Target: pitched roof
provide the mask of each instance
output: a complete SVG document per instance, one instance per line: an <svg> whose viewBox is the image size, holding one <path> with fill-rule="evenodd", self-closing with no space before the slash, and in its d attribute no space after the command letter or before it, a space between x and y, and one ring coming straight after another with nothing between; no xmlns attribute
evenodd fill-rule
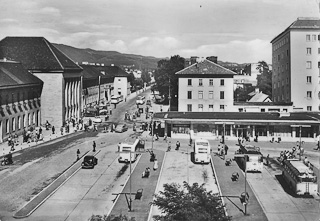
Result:
<svg viewBox="0 0 320 221"><path fill-rule="evenodd" d="M129 74L120 68L121 67L115 66L97 66L97 69L101 71L104 71L107 76L118 77L129 77Z"/></svg>
<svg viewBox="0 0 320 221"><path fill-rule="evenodd" d="M295 30L308 29L308 30L312 29L319 30L320 28L320 19L318 18L300 17L295 21L288 27L282 32L270 41L272 42L271 43L277 39L280 36L286 32L290 30Z"/></svg>
<svg viewBox="0 0 320 221"><path fill-rule="evenodd" d="M97 78L100 76L100 72L95 66L91 65L79 65L81 66L83 70L82 69L82 74L84 79Z"/></svg>
<svg viewBox="0 0 320 221"><path fill-rule="evenodd" d="M261 92L257 93L256 92L253 96L248 102L268 102L266 101L269 97L268 95Z"/></svg>
<svg viewBox="0 0 320 221"><path fill-rule="evenodd" d="M206 59L205 60L195 63L175 73L175 74L179 75L192 74L200 74L207 75L205 74L211 75L213 74L232 75L232 76L236 74L236 73L217 64L213 62Z"/></svg>
<svg viewBox="0 0 320 221"><path fill-rule="evenodd" d="M18 61L22 63L26 69L34 71L67 71L65 70L74 71L81 71L80 67L43 37L6 37L0 41L0 59L3 58L10 60Z"/></svg>
<svg viewBox="0 0 320 221"><path fill-rule="evenodd" d="M15 86L21 85L36 84L41 85L44 83L40 79L29 72L25 69L24 68L21 63L12 61L0 61L0 88L2 87Z"/></svg>

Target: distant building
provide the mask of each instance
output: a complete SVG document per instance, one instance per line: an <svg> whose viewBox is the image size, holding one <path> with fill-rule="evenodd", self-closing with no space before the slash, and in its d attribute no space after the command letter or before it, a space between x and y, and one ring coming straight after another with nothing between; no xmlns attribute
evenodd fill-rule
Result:
<svg viewBox="0 0 320 221"><path fill-rule="evenodd" d="M30 127L37 127L40 125L41 111L41 95L43 86L43 82L38 78L30 73L23 67L21 63L4 59L5 60L0 60L0 143L7 140L10 135L21 135L26 128L26 130Z"/></svg>
<svg viewBox="0 0 320 221"><path fill-rule="evenodd" d="M44 82L41 97L41 124L44 124L47 120L56 127L62 126L65 122L71 118L81 118L81 74L82 68L80 67L43 37L7 37L0 41L0 58L10 60L19 61L23 66L26 69Z"/></svg>
<svg viewBox="0 0 320 221"><path fill-rule="evenodd" d="M272 101L269 97L269 95L265 94L261 91L259 91L259 88L256 88L254 92L249 93L249 96L251 96L250 100L247 102L272 102Z"/></svg>
<svg viewBox="0 0 320 221"><path fill-rule="evenodd" d="M319 77L320 55L319 47L320 37L320 18L299 18L271 41L272 45L272 65L273 69L272 84L272 100L275 102L293 102L293 107L294 111L320 111L320 84Z"/></svg>
<svg viewBox="0 0 320 221"><path fill-rule="evenodd" d="M178 96L179 100L178 107L178 112L210 112L233 111L233 77L235 73L213 62L206 59L201 59L197 58L195 64L192 57L192 64L184 69L176 73L178 80Z"/></svg>

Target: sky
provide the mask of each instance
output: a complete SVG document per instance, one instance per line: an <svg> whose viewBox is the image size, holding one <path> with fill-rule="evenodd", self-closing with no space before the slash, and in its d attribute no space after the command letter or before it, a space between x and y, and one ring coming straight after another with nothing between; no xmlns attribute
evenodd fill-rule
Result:
<svg viewBox="0 0 320 221"><path fill-rule="evenodd" d="M212 56L218 56L218 60L241 63L253 63L263 60L271 64L271 45L270 41L284 30L299 17L320 17L319 8L319 0L89 0L0 0L1 11L0 16L0 40L8 36L42 36L52 43L64 44L78 48L89 48L97 50L110 51L163 58L179 55L186 58L193 56L203 57Z"/></svg>

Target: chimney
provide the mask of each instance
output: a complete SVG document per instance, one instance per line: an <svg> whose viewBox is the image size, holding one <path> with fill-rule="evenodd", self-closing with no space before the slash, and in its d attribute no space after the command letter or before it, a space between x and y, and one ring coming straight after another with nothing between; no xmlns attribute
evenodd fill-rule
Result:
<svg viewBox="0 0 320 221"><path fill-rule="evenodd" d="M206 59L217 64L218 64L217 60L218 62L217 57L218 56L209 56L211 57L207 57Z"/></svg>
<svg viewBox="0 0 320 221"><path fill-rule="evenodd" d="M198 57L196 56L192 56L190 59L190 65L195 64L193 63L197 63L197 61Z"/></svg>

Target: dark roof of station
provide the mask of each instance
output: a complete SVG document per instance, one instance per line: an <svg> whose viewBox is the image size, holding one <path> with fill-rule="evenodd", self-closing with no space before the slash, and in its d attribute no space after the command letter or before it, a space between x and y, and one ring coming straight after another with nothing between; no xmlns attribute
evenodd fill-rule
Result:
<svg viewBox="0 0 320 221"><path fill-rule="evenodd" d="M59 71L81 71L81 68L67 56L55 47L48 41L42 37L6 37L0 41L0 58L10 60L17 61L21 62L26 69L34 71L42 71L46 72Z"/></svg>
<svg viewBox="0 0 320 221"><path fill-rule="evenodd" d="M24 68L21 63L17 62L9 61L0 61L0 88L2 87L19 86L31 84L35 84L42 85L43 81L29 72L25 69Z"/></svg>

